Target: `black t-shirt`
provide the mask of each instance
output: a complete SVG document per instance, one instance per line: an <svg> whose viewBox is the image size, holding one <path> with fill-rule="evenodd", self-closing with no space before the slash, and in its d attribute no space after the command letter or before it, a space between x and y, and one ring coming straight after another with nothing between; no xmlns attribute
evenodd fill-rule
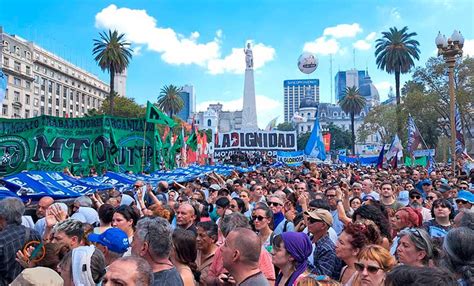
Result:
<svg viewBox="0 0 474 286"><path fill-rule="evenodd" d="M175 267L172 267L174 268L153 273L154 280L153 285L154 286L184 286L184 284L181 277L179 273Z"/></svg>

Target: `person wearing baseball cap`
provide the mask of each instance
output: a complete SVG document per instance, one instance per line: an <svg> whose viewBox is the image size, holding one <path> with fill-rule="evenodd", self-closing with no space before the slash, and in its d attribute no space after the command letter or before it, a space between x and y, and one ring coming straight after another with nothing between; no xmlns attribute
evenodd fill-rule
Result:
<svg viewBox="0 0 474 286"><path fill-rule="evenodd" d="M309 212L305 212L306 223L308 227L308 232L312 234L313 252L313 261L310 261L316 269L317 273L331 277L333 277L337 270L338 260L335 253L335 245L331 240L328 234L329 229L333 223L333 218L331 214L328 210L318 208Z"/></svg>
<svg viewBox="0 0 474 286"><path fill-rule="evenodd" d="M104 254L105 258L106 265L110 265L114 261L123 256L130 246L127 234L119 228L110 228L101 234L89 234L88 239L91 242L95 243L96 247Z"/></svg>
<svg viewBox="0 0 474 286"><path fill-rule="evenodd" d="M471 192L463 190L461 190L458 194L457 198L455 200L459 210L464 209L471 209L474 204L474 194L471 193Z"/></svg>

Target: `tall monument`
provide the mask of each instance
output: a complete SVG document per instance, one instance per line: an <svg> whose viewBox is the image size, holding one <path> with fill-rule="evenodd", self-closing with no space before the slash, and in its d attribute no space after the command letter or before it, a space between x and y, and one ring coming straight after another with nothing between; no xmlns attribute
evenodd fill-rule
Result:
<svg viewBox="0 0 474 286"><path fill-rule="evenodd" d="M256 109L255 87L254 82L253 59L253 55L250 43L247 43L247 47L244 48L246 64L245 74L244 89L243 101L242 122L242 130L258 130L257 116Z"/></svg>
<svg viewBox="0 0 474 286"><path fill-rule="evenodd" d="M115 73L114 82L114 90L119 94L117 95L122 96L126 97L126 87L127 71L125 68L122 73Z"/></svg>

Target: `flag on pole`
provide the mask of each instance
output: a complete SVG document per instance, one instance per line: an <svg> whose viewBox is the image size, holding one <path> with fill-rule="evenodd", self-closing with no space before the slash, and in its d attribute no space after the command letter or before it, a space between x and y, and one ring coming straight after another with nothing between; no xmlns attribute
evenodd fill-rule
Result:
<svg viewBox="0 0 474 286"><path fill-rule="evenodd" d="M148 101L147 100L146 120L147 122L166 125L170 127L175 127L176 123L173 119L169 117L165 114L157 107L153 104Z"/></svg>
<svg viewBox="0 0 474 286"><path fill-rule="evenodd" d="M5 97L5 95L7 87L7 81L6 77L1 68L0 69L0 103L2 103Z"/></svg>
<svg viewBox="0 0 474 286"><path fill-rule="evenodd" d="M427 167L428 173L429 174L433 171L434 171L436 167L436 163L433 157L434 156L429 155L428 157L427 164L426 169Z"/></svg>
<svg viewBox="0 0 474 286"><path fill-rule="evenodd" d="M421 142L422 140L421 134L416 126L414 119L410 116L408 118L408 136L407 149L409 154L412 155L413 153L417 148Z"/></svg>
<svg viewBox="0 0 474 286"><path fill-rule="evenodd" d="M456 132L455 149L456 155L464 154L465 150L465 144L462 127L461 117L459 109L457 103L455 106L455 126Z"/></svg>
<svg viewBox="0 0 474 286"><path fill-rule="evenodd" d="M403 157L403 148L401 144L401 142L397 134L395 136L392 142L388 151L385 156L387 160L388 161L394 157L395 155L398 159L399 158Z"/></svg>
<svg viewBox="0 0 474 286"><path fill-rule="evenodd" d="M310 158L317 158L323 161L326 159L325 147L323 141L321 129L319 124L319 120L320 119L316 118L310 137L307 143L304 152L305 150L305 155Z"/></svg>
<svg viewBox="0 0 474 286"><path fill-rule="evenodd" d="M383 145L378 157L377 162L377 168L381 169L382 167L383 169L384 154L385 148L384 150L385 144Z"/></svg>
<svg viewBox="0 0 474 286"><path fill-rule="evenodd" d="M274 129L276 126L277 118L278 120L279 116L277 116L268 123L265 129L266 131L270 131Z"/></svg>

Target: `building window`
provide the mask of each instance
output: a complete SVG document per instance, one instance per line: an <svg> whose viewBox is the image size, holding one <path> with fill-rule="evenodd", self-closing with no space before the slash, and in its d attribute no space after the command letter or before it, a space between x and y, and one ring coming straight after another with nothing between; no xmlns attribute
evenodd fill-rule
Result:
<svg viewBox="0 0 474 286"><path fill-rule="evenodd" d="M60 105L60 101L59 98L56 98L55 103L56 101L56 106L59 106Z"/></svg>
<svg viewBox="0 0 474 286"><path fill-rule="evenodd" d="M14 77L14 85L19 86L21 86L21 79L16 77Z"/></svg>
<svg viewBox="0 0 474 286"><path fill-rule="evenodd" d="M338 115L338 113L337 112L333 112L333 117L337 117Z"/></svg>
<svg viewBox="0 0 474 286"><path fill-rule="evenodd" d="M9 42L5 41L3 41L3 48L5 51L9 51L10 50L9 47Z"/></svg>
<svg viewBox="0 0 474 286"><path fill-rule="evenodd" d="M50 106L48 109L48 114L51 115L52 115L52 109Z"/></svg>
<svg viewBox="0 0 474 286"><path fill-rule="evenodd" d="M207 125L209 128L212 124L212 123L211 119L208 119L207 121Z"/></svg>
<svg viewBox="0 0 474 286"><path fill-rule="evenodd" d="M39 104L39 100L36 98L34 98L34 104L33 105L37 107Z"/></svg>
<svg viewBox="0 0 474 286"><path fill-rule="evenodd" d="M20 48L16 46L14 47L15 53L18 57L19 56L21 55L20 50Z"/></svg>
<svg viewBox="0 0 474 286"><path fill-rule="evenodd" d="M52 98L50 95L48 98L48 103L51 104L52 104Z"/></svg>
<svg viewBox="0 0 474 286"><path fill-rule="evenodd" d="M56 95L60 95L61 85L58 83L56 83Z"/></svg>
<svg viewBox="0 0 474 286"><path fill-rule="evenodd" d="M31 82L27 81L25 81L25 87L30 90L31 88Z"/></svg>
<svg viewBox="0 0 474 286"><path fill-rule="evenodd" d="M26 108L25 113L25 118L29 118L30 114L30 110L27 110Z"/></svg>
<svg viewBox="0 0 474 286"><path fill-rule="evenodd" d="M25 95L25 100L26 104L28 104L29 106L30 102L30 95L28 94Z"/></svg>
<svg viewBox="0 0 474 286"><path fill-rule="evenodd" d="M52 89L53 83L54 82L50 81L48 83L48 92L51 93L52 93Z"/></svg>
<svg viewBox="0 0 474 286"><path fill-rule="evenodd" d="M5 57L4 58L4 65L8 67L9 65L9 58Z"/></svg>
<svg viewBox="0 0 474 286"><path fill-rule="evenodd" d="M31 53L27 51L25 51L25 53L24 53L26 58L29 59L31 59Z"/></svg>
<svg viewBox="0 0 474 286"><path fill-rule="evenodd" d="M2 115L7 115L8 111L8 105L2 105Z"/></svg>
<svg viewBox="0 0 474 286"><path fill-rule="evenodd" d="M14 102L19 102L20 100L20 93L18 91L14 91Z"/></svg>
<svg viewBox="0 0 474 286"><path fill-rule="evenodd" d="M38 116L38 110L33 110L33 116Z"/></svg>
<svg viewBox="0 0 474 286"><path fill-rule="evenodd" d="M37 84L41 83L40 82L40 77L37 75L35 75L35 81L33 81Z"/></svg>
<svg viewBox="0 0 474 286"><path fill-rule="evenodd" d="M60 110L56 109L56 116L59 117L59 111Z"/></svg>
<svg viewBox="0 0 474 286"><path fill-rule="evenodd" d="M34 92L35 94L39 94L39 88L38 87L34 87Z"/></svg>
<svg viewBox="0 0 474 286"><path fill-rule="evenodd" d="M31 74L31 67L27 66L26 67L26 74L29 75Z"/></svg>

